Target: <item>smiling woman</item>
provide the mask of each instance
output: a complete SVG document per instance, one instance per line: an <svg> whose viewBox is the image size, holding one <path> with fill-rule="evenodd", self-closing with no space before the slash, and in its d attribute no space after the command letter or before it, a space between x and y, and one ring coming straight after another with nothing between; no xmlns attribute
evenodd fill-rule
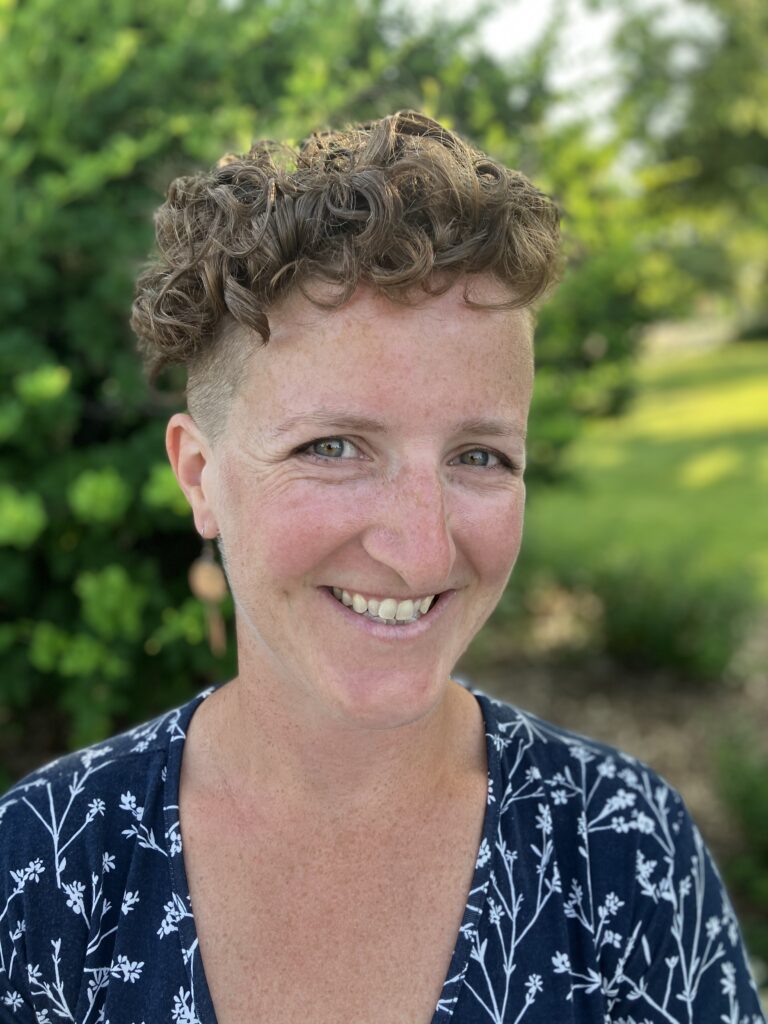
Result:
<svg viewBox="0 0 768 1024"><path fill-rule="evenodd" d="M342 132L314 136L293 156L266 142L204 174L174 182L157 220L159 255L139 280L133 323L151 374L176 361L188 366L188 409L170 417L167 452L200 534L218 542L236 608L238 676L144 726L39 770L0 801L0 1020L175 1021L190 1024L444 1024L665 1021L707 1024L761 1020L737 925L711 860L678 796L649 769L617 751L556 729L451 678L454 665L495 608L513 569L522 538L526 425L533 384L533 307L557 277L557 218L555 206L518 173L501 168L426 116L406 112Z"/></svg>
<svg viewBox="0 0 768 1024"><path fill-rule="evenodd" d="M322 718L389 726L417 721L437 707L454 663L495 607L519 550L523 517L522 444L532 384L529 322L521 310L477 309L463 299L467 283L463 279L444 292L397 306L365 284L338 310L319 309L298 291L270 311L270 342L254 350L218 442L211 446L189 413L171 418L167 443L174 469L202 528L220 539L228 577L237 604L240 667L247 650L259 682L259 698L274 688L272 708L282 705L293 722L307 714L306 728L314 732ZM378 601L381 622L349 615L337 601L327 601L334 587ZM418 623L398 627L397 609L430 595L442 598ZM509 296L504 287L484 279L473 284L475 300L499 304ZM492 424L476 422L475 410L483 409ZM400 641L399 657L393 661L390 644ZM264 671L265 658L281 671ZM356 642L347 633L351 626L361 634ZM313 437L319 422L327 437Z"/></svg>

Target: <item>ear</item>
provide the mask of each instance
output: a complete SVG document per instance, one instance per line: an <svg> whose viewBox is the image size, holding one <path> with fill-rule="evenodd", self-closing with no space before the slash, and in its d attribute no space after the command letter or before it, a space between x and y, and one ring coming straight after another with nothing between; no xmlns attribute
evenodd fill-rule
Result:
<svg viewBox="0 0 768 1024"><path fill-rule="evenodd" d="M174 474L191 507L197 531L204 537L215 538L219 532L217 521L211 502L210 470L212 466L212 453L211 448L192 417L185 412L172 415L166 430L166 450Z"/></svg>

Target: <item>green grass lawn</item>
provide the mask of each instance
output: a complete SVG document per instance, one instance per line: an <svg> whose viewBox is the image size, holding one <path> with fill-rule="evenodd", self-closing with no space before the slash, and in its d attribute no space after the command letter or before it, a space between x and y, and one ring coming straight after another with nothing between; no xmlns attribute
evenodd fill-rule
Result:
<svg viewBox="0 0 768 1024"><path fill-rule="evenodd" d="M592 422L570 451L565 462L574 477L563 486L530 486L522 563L530 567L549 566L572 577L576 565L588 570L629 560L656 566L683 564L729 579L754 579L760 601L768 603L768 342L737 343L717 350L662 357L640 363L637 368L638 390L636 400L625 417Z"/></svg>

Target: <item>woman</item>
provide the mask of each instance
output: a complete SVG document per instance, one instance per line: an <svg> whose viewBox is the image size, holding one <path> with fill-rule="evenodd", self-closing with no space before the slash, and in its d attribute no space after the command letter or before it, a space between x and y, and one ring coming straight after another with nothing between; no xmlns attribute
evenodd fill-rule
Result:
<svg viewBox="0 0 768 1024"><path fill-rule="evenodd" d="M633 758L550 726L453 681L450 671L499 601L519 551L523 517L526 422L532 387L532 306L556 278L558 222L555 206L520 175L493 164L426 116L406 112L350 131L314 136L287 170L266 142L204 174L174 182L156 221L160 254L140 280L132 322L151 373L178 361L188 366L188 412L172 416L166 433L169 458L203 538L217 538L236 605L238 677L145 726L44 768L14 788L1 805L2 930L0 937L0 1019L14 1021L389 1024L509 1022L755 1022L762 1019L732 910L704 847L677 794Z"/></svg>

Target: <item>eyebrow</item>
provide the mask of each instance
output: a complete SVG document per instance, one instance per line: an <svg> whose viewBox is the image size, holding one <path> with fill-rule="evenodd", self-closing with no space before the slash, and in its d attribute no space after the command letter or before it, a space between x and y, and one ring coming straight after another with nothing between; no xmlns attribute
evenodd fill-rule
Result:
<svg viewBox="0 0 768 1024"><path fill-rule="evenodd" d="M329 429L345 431L358 431L372 433L385 433L388 427L383 421L373 418L325 409L315 410L315 412L290 416L279 424L270 428L269 433L271 439L276 440L291 432L297 427L304 426L320 429ZM455 423L454 434L478 434L503 437L515 437L526 440L526 431L510 421L484 417L474 417Z"/></svg>

